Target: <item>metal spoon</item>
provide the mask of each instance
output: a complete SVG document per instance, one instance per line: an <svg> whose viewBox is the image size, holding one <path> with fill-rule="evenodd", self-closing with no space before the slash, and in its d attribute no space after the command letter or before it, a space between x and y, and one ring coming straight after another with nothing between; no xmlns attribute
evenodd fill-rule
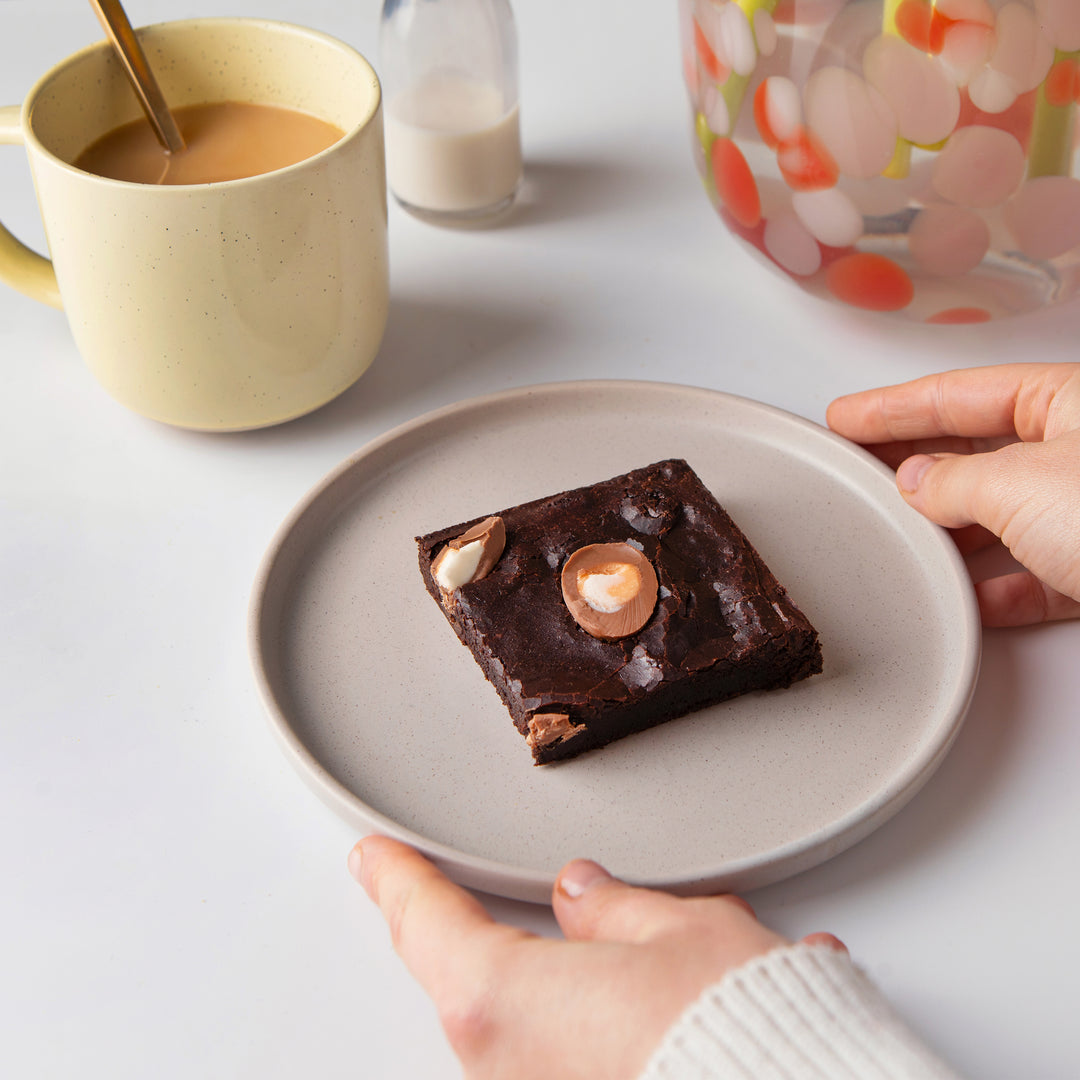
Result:
<svg viewBox="0 0 1080 1080"><path fill-rule="evenodd" d="M146 115L159 141L167 152L178 152L185 149L185 142L170 111L135 33L119 0L89 0L116 51Z"/></svg>

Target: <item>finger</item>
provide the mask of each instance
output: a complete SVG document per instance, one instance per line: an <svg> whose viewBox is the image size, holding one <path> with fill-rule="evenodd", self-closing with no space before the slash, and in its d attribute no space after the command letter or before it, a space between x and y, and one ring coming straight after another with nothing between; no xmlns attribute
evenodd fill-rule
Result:
<svg viewBox="0 0 1080 1080"><path fill-rule="evenodd" d="M631 886L613 877L596 864L578 859L562 868L553 895L553 909L567 939L632 943L645 943L670 935L696 936L704 944L709 937L718 936L736 943L736 947L748 957L780 943L784 940L760 924L745 901L730 895L702 898L681 898L659 891Z"/></svg>
<svg viewBox="0 0 1080 1080"><path fill-rule="evenodd" d="M1072 577L1069 537L1073 535L1072 521L1077 489L1076 461L1080 459L1080 431L1046 443L1012 443L992 453L971 455L916 455L902 463L896 473L897 486L905 499L928 518L953 530L977 524L999 537L1019 562L1059 589Z"/></svg>
<svg viewBox="0 0 1080 1080"><path fill-rule="evenodd" d="M1012 364L943 372L898 385L861 392L836 399L827 409L827 422L836 432L859 443L879 443L953 436L977 438L1017 435L1029 442L1043 437L1048 412L1056 394L1077 372L1077 365L1057 364Z"/></svg>
<svg viewBox="0 0 1080 1080"><path fill-rule="evenodd" d="M394 947L411 972L439 1006L453 1000L469 999L485 986L496 951L511 938L522 940L530 935L495 922L477 899L450 881L433 864L409 846L385 837L369 836L350 852L349 868L379 908L389 926Z"/></svg>
<svg viewBox="0 0 1080 1080"><path fill-rule="evenodd" d="M838 952L847 954L849 950L845 944L833 934L826 932L816 932L804 936L801 940L802 944L813 945L823 945L831 948Z"/></svg>
<svg viewBox="0 0 1080 1080"><path fill-rule="evenodd" d="M930 440L926 443L907 442L891 444L878 444L865 447L892 469L896 469L910 457L925 453L934 456L940 454L967 454L991 452L1016 440ZM999 543L999 536L982 526L973 524L953 529L953 539L962 555L968 555Z"/></svg>
<svg viewBox="0 0 1080 1080"><path fill-rule="evenodd" d="M982 455L916 455L903 462L897 470L896 481L902 495L914 507L931 520L950 529L979 525L1001 537L1006 526L1037 488L1023 452L1033 448L1018 444L1013 449L1020 452L1003 457L1001 452Z"/></svg>
<svg viewBox="0 0 1080 1080"><path fill-rule="evenodd" d="M1051 589L1030 572L1019 572L985 580L975 586L982 623L988 627L1014 627L1080 617L1080 602Z"/></svg>

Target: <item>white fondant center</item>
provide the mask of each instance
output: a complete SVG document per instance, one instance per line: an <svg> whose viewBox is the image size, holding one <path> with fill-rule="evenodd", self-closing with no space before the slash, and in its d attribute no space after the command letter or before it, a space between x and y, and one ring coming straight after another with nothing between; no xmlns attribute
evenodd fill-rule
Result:
<svg viewBox="0 0 1080 1080"><path fill-rule="evenodd" d="M451 591L472 580L475 574L483 552L483 545L480 539L464 545L459 549L447 549L436 571L436 579L441 588Z"/></svg>
<svg viewBox="0 0 1080 1080"><path fill-rule="evenodd" d="M591 609L604 614L612 614L621 610L637 590L639 575L633 567L626 566L612 572L595 572L584 575L579 581L579 593Z"/></svg>

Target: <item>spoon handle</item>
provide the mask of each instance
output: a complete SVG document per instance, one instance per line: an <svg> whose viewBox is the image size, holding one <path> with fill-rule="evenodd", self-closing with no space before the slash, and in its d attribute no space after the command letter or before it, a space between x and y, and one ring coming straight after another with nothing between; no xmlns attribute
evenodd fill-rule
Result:
<svg viewBox="0 0 1080 1080"><path fill-rule="evenodd" d="M140 44L119 0L89 0L115 49L150 123L163 147L170 152L179 152L185 148L184 140L166 103Z"/></svg>

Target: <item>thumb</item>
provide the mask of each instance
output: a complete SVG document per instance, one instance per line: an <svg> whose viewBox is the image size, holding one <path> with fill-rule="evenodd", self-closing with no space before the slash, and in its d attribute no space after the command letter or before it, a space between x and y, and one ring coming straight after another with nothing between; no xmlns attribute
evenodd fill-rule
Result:
<svg viewBox="0 0 1080 1080"><path fill-rule="evenodd" d="M558 876L553 897L553 908L561 928L568 939L642 944L664 938L685 936L699 940L719 936L730 942L736 942L740 960L785 942L783 938L761 925L747 902L730 895L694 898L682 898L656 890L631 886L613 877L597 864L586 860L575 860L564 867Z"/></svg>
<svg viewBox="0 0 1080 1080"><path fill-rule="evenodd" d="M1000 537L1006 525L1033 492L1026 469L1017 468L1015 462L1007 462L996 452L970 455L948 454L918 454L908 458L897 468L896 481L901 493L908 503L934 523L953 529L979 524Z"/></svg>
<svg viewBox="0 0 1080 1080"><path fill-rule="evenodd" d="M1028 573L1003 577L980 587L978 596L986 625L1014 625L1075 616L1080 608L1080 552L1075 541L1080 521L1077 463L1080 458L1080 432L1077 438L1061 438L1050 443L1014 443L989 453L969 455L921 454L908 458L899 466L895 480L906 502L936 523L954 529L978 524L998 536Z"/></svg>

